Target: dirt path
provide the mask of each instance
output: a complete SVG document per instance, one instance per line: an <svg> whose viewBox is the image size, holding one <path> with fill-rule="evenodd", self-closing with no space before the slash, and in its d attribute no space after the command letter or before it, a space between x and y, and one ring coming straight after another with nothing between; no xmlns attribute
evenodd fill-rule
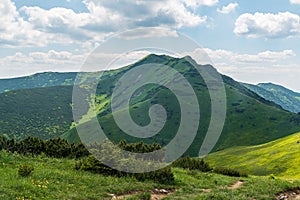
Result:
<svg viewBox="0 0 300 200"><path fill-rule="evenodd" d="M143 194L141 193L150 192L151 194L151 200L158 200L162 199L167 196L174 193L174 190L159 189L155 189L151 191L135 191L129 192L126 194L114 195L116 194L109 194L112 196L112 200L119 200L128 198L134 195ZM244 183L244 181L238 180L240 181L236 181L233 185L225 187L225 188L230 189L237 189L241 187ZM213 190L211 189L205 189L204 192L209 193Z"/></svg>
<svg viewBox="0 0 300 200"><path fill-rule="evenodd" d="M240 180L236 182L232 185L226 188L231 189L237 189L243 185L244 183L245 182Z"/></svg>
<svg viewBox="0 0 300 200"><path fill-rule="evenodd" d="M280 193L276 196L276 200L300 200L300 188L296 188L294 189L290 189Z"/></svg>
<svg viewBox="0 0 300 200"><path fill-rule="evenodd" d="M225 189L237 189L241 187L244 183L244 181L240 180L238 181L237 181L233 184L229 186L222 186L218 188ZM203 192L208 193L212 192L212 189L203 189Z"/></svg>
<svg viewBox="0 0 300 200"><path fill-rule="evenodd" d="M112 195L112 200L126 199L127 198L132 197L130 196L141 194L146 192L150 192L151 194L151 200L159 200L175 192L174 191L174 190L159 189L155 189L151 191L136 191L128 192L128 194L122 194L118 195L110 194L111 197Z"/></svg>

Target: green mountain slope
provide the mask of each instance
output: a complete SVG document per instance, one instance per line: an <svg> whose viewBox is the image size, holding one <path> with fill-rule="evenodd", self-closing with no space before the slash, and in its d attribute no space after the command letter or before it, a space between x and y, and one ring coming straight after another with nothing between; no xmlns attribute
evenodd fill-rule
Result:
<svg viewBox="0 0 300 200"><path fill-rule="evenodd" d="M214 150L219 150L234 146L259 144L271 141L291 134L300 130L300 116L283 110L277 105L260 97L229 77L223 76L225 84L227 96L227 114L225 126L221 136ZM99 82L97 94L97 106L99 114L98 119L106 134L109 138L117 142L124 138L130 142L137 142L141 139L132 137L121 131L115 122L110 109L110 99L114 85L119 78L129 69L142 64L151 63L157 63L170 66L178 71L191 83L197 95L201 112L201 117L200 126L196 137L187 154L197 156L209 124L210 116L210 99L205 82L193 67L184 58L180 59L166 56L161 56L151 55L138 62L114 74ZM154 103L158 103L162 105L166 108L168 115L168 119L163 129L156 135L143 141L147 143L157 142L163 145L167 144L176 134L180 120L179 106L175 96L169 90L153 85L149 85L136 92L131 101L130 109L133 120L140 125L147 125L150 121L148 114L149 107ZM63 135L62 137L72 142L78 142L79 138L75 129L73 129ZM85 126L87 132L94 132L88 121L80 126ZM212 66L208 65L202 66L214 70Z"/></svg>
<svg viewBox="0 0 300 200"><path fill-rule="evenodd" d="M289 111L296 113L300 112L300 93L295 92L286 88L282 86L270 83L261 83L257 85L245 84L243 82L243 85L254 92L258 94L262 97L279 105L283 108Z"/></svg>
<svg viewBox="0 0 300 200"><path fill-rule="evenodd" d="M253 146L239 147L230 148L222 151L216 152L211 154L206 157L206 161L215 166L225 166L232 167L248 171L252 174L257 175L264 175L273 174L286 177L293 178L300 178L300 137L300 133L297 133L265 144Z"/></svg>
<svg viewBox="0 0 300 200"><path fill-rule="evenodd" d="M22 89L38 88L43 87L57 86L64 85L73 85L76 77L77 73L73 72L62 73L52 72L46 72L44 73L40 73L29 76L15 78L7 79L0 79L0 93L7 91Z"/></svg>
<svg viewBox="0 0 300 200"><path fill-rule="evenodd" d="M33 136L45 139L56 137L58 137L63 133L69 129L73 119L71 107L72 99L72 86L58 86L54 87L41 88L18 90L12 91L0 94L0 134L17 139L23 139L29 136Z"/></svg>

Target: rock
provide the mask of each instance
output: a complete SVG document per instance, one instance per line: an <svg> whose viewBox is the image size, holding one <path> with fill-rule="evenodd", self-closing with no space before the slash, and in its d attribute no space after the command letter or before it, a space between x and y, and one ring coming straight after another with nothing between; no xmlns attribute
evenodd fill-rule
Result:
<svg viewBox="0 0 300 200"><path fill-rule="evenodd" d="M162 189L161 188L160 193L164 194L168 194L170 192L166 191L168 190Z"/></svg>
<svg viewBox="0 0 300 200"><path fill-rule="evenodd" d="M286 200L287 198L287 196L283 194L282 194L279 196L279 200Z"/></svg>
<svg viewBox="0 0 300 200"><path fill-rule="evenodd" d="M156 193L160 193L160 190L158 189L154 189L155 194Z"/></svg>

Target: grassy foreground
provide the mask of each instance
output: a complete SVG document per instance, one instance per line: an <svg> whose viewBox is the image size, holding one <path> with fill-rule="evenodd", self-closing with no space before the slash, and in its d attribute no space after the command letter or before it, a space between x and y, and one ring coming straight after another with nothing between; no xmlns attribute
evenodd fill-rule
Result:
<svg viewBox="0 0 300 200"><path fill-rule="evenodd" d="M243 147L236 147L213 153L208 156L205 160L209 162L212 166L225 166L245 170L251 174L260 175L265 175L274 174L277 176L293 179L294 178L300 179L300 136L300 132L265 144L253 146Z"/></svg>
<svg viewBox="0 0 300 200"><path fill-rule="evenodd" d="M144 182L139 182L132 178L118 178L94 174L87 172L74 170L75 160L67 159L54 159L43 156L33 157L25 157L20 155L0 152L0 199L63 199L111 199L110 194L125 194L134 191L150 191L156 189L175 189L174 193L164 198L167 199L239 199L274 199L276 194L287 189L300 186L300 181L289 182L285 180L275 179L268 177L257 177L239 178L231 177L210 173L203 173L175 168L173 170L175 177L175 185L161 185L150 181ZM28 164L34 166L34 173L28 177L20 177L17 172L19 164ZM228 187L239 180L245 181L241 187L234 189Z"/></svg>

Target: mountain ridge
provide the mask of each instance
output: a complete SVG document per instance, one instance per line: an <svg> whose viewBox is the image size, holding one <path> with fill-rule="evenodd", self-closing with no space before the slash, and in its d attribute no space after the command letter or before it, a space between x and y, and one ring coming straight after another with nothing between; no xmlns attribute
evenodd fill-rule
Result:
<svg viewBox="0 0 300 200"><path fill-rule="evenodd" d="M243 85L252 91L256 93L267 100L271 101L281 106L282 108L291 112L298 113L300 112L300 93L295 92L291 90L280 85L278 85L271 83L260 83L256 85L242 83Z"/></svg>
<svg viewBox="0 0 300 200"><path fill-rule="evenodd" d="M228 101L227 106L227 117L222 134L214 150L219 150L233 146L247 144L247 145L264 143L293 133L300 129L298 122L298 115L293 114L286 111L276 104L261 97L255 93L249 90L242 85L231 78L223 75ZM196 87L194 88L200 101L201 113L205 113L202 117L204 120L194 142L188 151L195 153L206 132L210 116L210 110L209 95L206 86L202 78L197 76L197 72L192 69L190 64L183 58L179 59L166 56L159 56L151 55L131 65L125 71L130 69L130 67L135 67L149 62L167 65L181 72L190 83ZM130 108L131 114L136 123L142 125L149 123L149 119L147 116L143 117L147 111L152 102L156 103L161 101L163 105L167 105L167 111L171 106L175 106L176 102L173 102L170 94L163 89L158 91L153 88L151 92L141 92L143 98L131 99L133 103ZM114 141L119 142L122 138L131 142L138 142L133 138L127 137L125 133L120 130L115 123L111 114L109 97L112 93L111 88L107 87L107 84L100 81L97 94L100 95L106 94L106 97L101 97L99 101L100 104L105 102L106 108L99 113L98 119L105 130L109 130L107 136ZM166 125L168 131L164 130L158 134L156 138L151 138L143 142L150 143L157 142L163 145L168 143L172 137L172 132L176 132L176 117L171 116L171 125ZM71 142L76 142L79 138L76 129L74 128L62 136ZM121 70L115 77L108 78L106 81L113 85L118 78L122 76L125 72ZM96 131L88 128L87 128L88 133ZM209 65L203 65L203 67L213 67ZM165 95L163 99L160 95ZM137 119L135 116L139 116ZM86 126L89 126L87 122Z"/></svg>

